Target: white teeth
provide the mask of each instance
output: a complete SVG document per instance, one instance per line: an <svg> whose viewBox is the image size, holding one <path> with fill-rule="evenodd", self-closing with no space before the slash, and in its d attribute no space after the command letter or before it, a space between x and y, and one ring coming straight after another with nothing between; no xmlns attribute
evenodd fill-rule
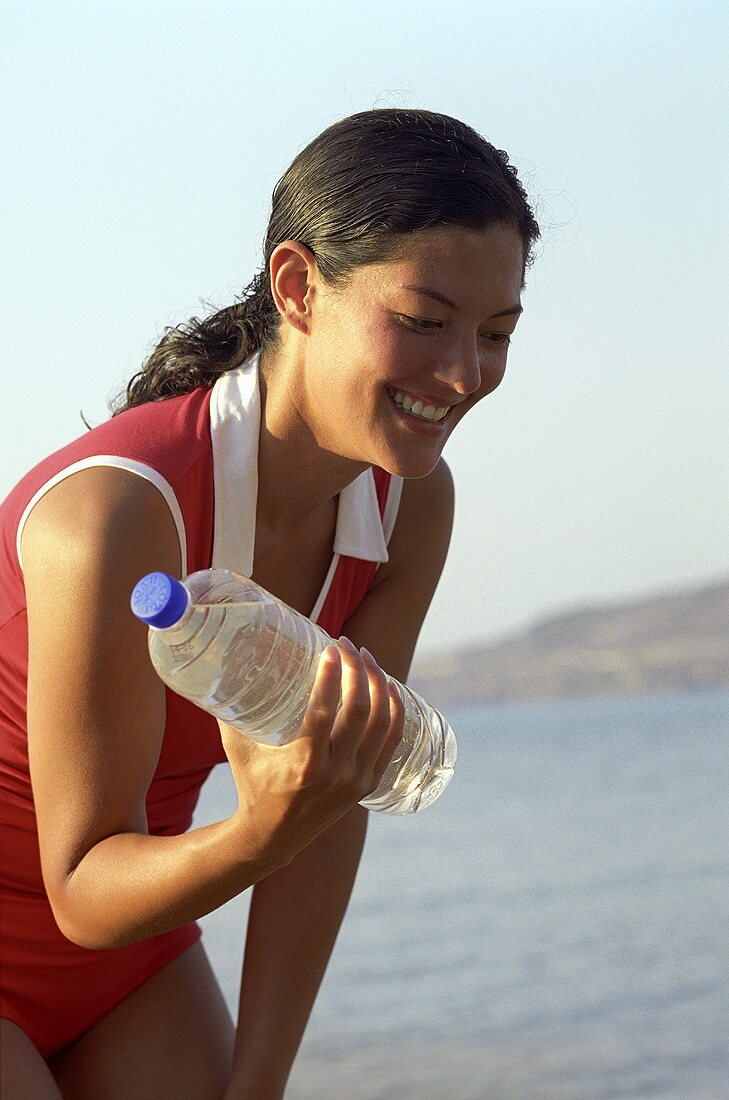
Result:
<svg viewBox="0 0 729 1100"><path fill-rule="evenodd" d="M388 392L395 402L397 404L413 415L432 421L441 421L449 410L448 406L437 408L431 405L425 405L420 399L414 400L409 395L405 395L388 387Z"/></svg>

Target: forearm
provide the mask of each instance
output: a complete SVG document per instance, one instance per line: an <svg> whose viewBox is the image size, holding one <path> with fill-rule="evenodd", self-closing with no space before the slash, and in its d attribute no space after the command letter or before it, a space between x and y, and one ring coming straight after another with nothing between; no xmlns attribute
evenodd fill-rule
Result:
<svg viewBox="0 0 729 1100"><path fill-rule="evenodd" d="M135 833L115 834L97 843L81 860L59 889L52 892L54 912L63 933L82 946L98 949L120 946L177 928L210 912L276 869L274 862L248 845L235 817L176 836L153 836Z"/></svg>
<svg viewBox="0 0 729 1100"><path fill-rule="evenodd" d="M225 1100L275 1100L282 1095L348 904L364 844L368 813L358 805L313 841L286 866L258 883L253 892L246 945L233 1075Z"/></svg>

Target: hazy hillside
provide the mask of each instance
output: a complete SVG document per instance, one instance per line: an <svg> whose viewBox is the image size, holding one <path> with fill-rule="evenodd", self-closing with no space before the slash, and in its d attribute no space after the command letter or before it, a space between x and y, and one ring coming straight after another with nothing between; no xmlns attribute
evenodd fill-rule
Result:
<svg viewBox="0 0 729 1100"><path fill-rule="evenodd" d="M456 702L543 699L583 695L666 692L729 684L729 581L696 590L670 594L624 605L589 607L553 616L499 642L415 660L409 680L411 686L440 708Z"/></svg>

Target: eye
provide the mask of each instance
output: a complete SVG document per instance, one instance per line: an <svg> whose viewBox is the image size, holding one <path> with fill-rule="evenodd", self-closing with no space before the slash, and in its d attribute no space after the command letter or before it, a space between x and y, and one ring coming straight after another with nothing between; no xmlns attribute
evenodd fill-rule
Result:
<svg viewBox="0 0 729 1100"><path fill-rule="evenodd" d="M399 314L398 318L405 327L409 328L413 331L424 332L440 329L442 326L442 322L435 320L428 319Z"/></svg>
<svg viewBox="0 0 729 1100"><path fill-rule="evenodd" d="M423 333L439 330L443 328L443 322L436 320L411 316L402 314L396 314L397 318L399 322L412 331ZM505 333L487 333L483 335L487 341L492 343L501 347L507 347L511 342L511 334Z"/></svg>

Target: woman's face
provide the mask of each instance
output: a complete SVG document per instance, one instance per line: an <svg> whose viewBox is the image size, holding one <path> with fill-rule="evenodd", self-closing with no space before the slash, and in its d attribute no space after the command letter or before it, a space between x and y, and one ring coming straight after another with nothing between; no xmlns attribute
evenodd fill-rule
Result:
<svg viewBox="0 0 729 1100"><path fill-rule="evenodd" d="M498 225L481 232L446 225L413 233L396 259L357 268L344 286L332 289L319 281L314 298L307 364L307 404L315 420L314 431L320 444L346 457L382 467L403 477L424 477L436 466L446 440L465 415L500 384L505 372L509 340L519 317L524 264L522 239L515 229ZM429 408L436 421L417 416Z"/></svg>

